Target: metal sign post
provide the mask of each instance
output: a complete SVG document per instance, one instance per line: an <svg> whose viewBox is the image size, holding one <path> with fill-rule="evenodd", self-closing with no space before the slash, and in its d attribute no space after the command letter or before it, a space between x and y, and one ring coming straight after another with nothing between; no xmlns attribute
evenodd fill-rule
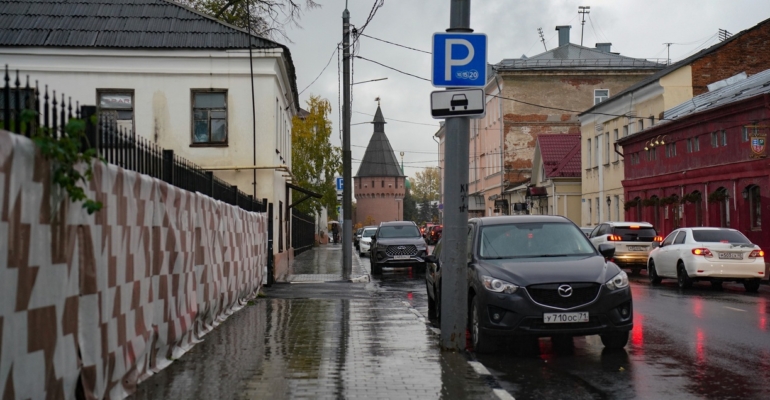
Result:
<svg viewBox="0 0 770 400"><path fill-rule="evenodd" d="M350 16L347 6L343 13L343 90L343 147L342 151L343 165L343 178L342 182L343 188L342 214L343 222L341 227L342 231L342 240L343 260L342 271L343 279L348 279L352 272L352 248L353 244L352 235L352 195L350 181L352 183L350 139L350 116L351 112L350 95L350 26L349 22Z"/></svg>

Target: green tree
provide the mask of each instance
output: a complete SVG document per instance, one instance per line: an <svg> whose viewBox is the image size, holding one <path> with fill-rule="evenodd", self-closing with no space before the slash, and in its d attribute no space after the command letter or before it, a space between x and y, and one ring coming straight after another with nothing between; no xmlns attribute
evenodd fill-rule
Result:
<svg viewBox="0 0 770 400"><path fill-rule="evenodd" d="M420 224L427 222L431 222L432 221L430 200L424 199L420 202L420 206L418 215L418 219Z"/></svg>
<svg viewBox="0 0 770 400"><path fill-rule="evenodd" d="M415 198L411 194L411 190L412 189L406 188L403 202L404 220L407 221L418 221L418 215Z"/></svg>
<svg viewBox="0 0 770 400"><path fill-rule="evenodd" d="M301 116L294 116L292 130L292 171L297 185L306 188L322 195L321 199L312 198L296 206L302 212L320 212L323 207L327 207L329 220L337 220L335 177L341 174L341 151L339 147L333 146L330 141L332 130L332 125L328 117L332 107L328 101L317 96L311 96L307 102L308 112Z"/></svg>
<svg viewBox="0 0 770 400"><path fill-rule="evenodd" d="M421 171L416 173L414 180L411 180L412 184L412 189L413 195L418 202L422 202L423 200L436 201L440 199L440 175L438 167L429 167Z"/></svg>
<svg viewBox="0 0 770 400"><path fill-rule="evenodd" d="M247 29L250 23L252 32L258 36L274 39L282 39L291 42L286 34L285 27L289 25L299 26L298 23L303 13L303 2L305 11L321 6L315 0L174 0L177 2L214 17L242 29ZM250 14L251 21L246 17Z"/></svg>

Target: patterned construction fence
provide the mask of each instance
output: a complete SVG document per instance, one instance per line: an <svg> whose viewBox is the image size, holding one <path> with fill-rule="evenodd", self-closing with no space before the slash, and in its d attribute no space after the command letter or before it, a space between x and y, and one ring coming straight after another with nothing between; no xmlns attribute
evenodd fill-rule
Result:
<svg viewBox="0 0 770 400"><path fill-rule="evenodd" d="M0 395L3 399L76 398L76 391L88 398L120 399L134 391L137 384L170 363L258 292L267 263L267 219L264 213L251 212L113 165L95 163L95 176L86 191L104 204L104 209L90 216L77 204L70 204L50 182L50 167L29 139L0 130Z"/></svg>

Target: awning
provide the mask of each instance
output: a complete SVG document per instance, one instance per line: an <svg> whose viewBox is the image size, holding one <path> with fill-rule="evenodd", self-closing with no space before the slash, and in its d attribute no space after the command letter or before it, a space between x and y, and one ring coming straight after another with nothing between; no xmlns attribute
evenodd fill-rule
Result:
<svg viewBox="0 0 770 400"><path fill-rule="evenodd" d="M286 187L299 192L305 194L305 196L294 202L287 208L290 209L312 197L317 198L322 198L322 195L296 185L286 182Z"/></svg>

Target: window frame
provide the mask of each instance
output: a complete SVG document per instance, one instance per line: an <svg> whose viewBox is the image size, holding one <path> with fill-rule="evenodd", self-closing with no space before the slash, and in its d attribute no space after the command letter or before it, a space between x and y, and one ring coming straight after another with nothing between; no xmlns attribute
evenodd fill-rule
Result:
<svg viewBox="0 0 770 400"><path fill-rule="evenodd" d="M609 99L610 95L610 90L608 89L594 89L594 105L596 105ZM598 95L597 92L606 92L606 96L602 95Z"/></svg>
<svg viewBox="0 0 770 400"><path fill-rule="evenodd" d="M191 137L190 135L191 142L190 147L225 147L229 146L229 124L228 101L228 89L212 88L206 88L198 89L194 88L190 90L190 107ZM212 117L208 114L208 133L209 141L205 142L195 142L195 113L196 109L214 110L219 111L224 111L225 115L224 119L225 135L224 141L211 141L212 134L211 127ZM223 110L216 108L196 108L195 95L199 93L224 93L224 105Z"/></svg>
<svg viewBox="0 0 770 400"><path fill-rule="evenodd" d="M96 93L97 115L101 115L105 111L124 111L127 109L109 108L103 108L101 105L101 96L104 94L130 94L131 98L131 127L132 131L131 133L135 132L136 123L135 120L136 116L135 105L135 89L114 89L116 88L103 89L97 88Z"/></svg>
<svg viewBox="0 0 770 400"><path fill-rule="evenodd" d="M587 147L588 155L587 153L588 159L588 168L590 169L592 166L592 140L591 138L587 138Z"/></svg>

